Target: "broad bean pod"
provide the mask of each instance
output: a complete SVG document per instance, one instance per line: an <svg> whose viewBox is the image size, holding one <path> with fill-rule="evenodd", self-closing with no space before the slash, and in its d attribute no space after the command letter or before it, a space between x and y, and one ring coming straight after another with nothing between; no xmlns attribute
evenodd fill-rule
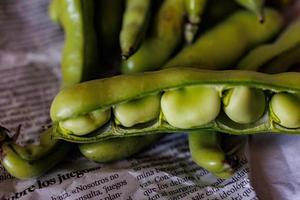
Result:
<svg viewBox="0 0 300 200"><path fill-rule="evenodd" d="M255 15L254 15L248 11L238 11L221 23L199 37L193 44L188 46L182 50L169 61L165 66L166 68L171 67L183 66L186 67L196 67L210 69L225 69L234 66L239 58L251 48L269 40L279 32L283 24L282 17L277 11L270 9L266 9L265 13L266 21L264 24L257 23Z"/></svg>
<svg viewBox="0 0 300 200"><path fill-rule="evenodd" d="M265 0L235 0L238 4L244 7L257 15L258 18L261 23L264 22L265 18L264 14L264 10Z"/></svg>
<svg viewBox="0 0 300 200"><path fill-rule="evenodd" d="M238 67L240 69L248 70L263 71L264 65L268 66L268 63L285 53L300 46L300 20L298 20L293 23L278 37L274 43L267 44L259 46L251 51L239 62ZM286 70L284 65L282 71L280 69L280 73ZM275 68L272 69L267 70L272 73L272 71Z"/></svg>
<svg viewBox="0 0 300 200"><path fill-rule="evenodd" d="M120 44L122 55L123 58L126 59L130 56L137 50L143 39L146 34L148 22L149 21L151 4L151 0L126 0L126 8L124 12L123 17L122 28L120 34Z"/></svg>
<svg viewBox="0 0 300 200"><path fill-rule="evenodd" d="M234 170L231 165L228 161L225 153L222 149L220 145L221 141L221 134L216 132L210 132L196 131L188 134L188 139L190 152L193 160L200 166L207 170L216 176L225 179L230 178L233 174Z"/></svg>
<svg viewBox="0 0 300 200"><path fill-rule="evenodd" d="M111 162L127 158L139 152L152 144L162 136L158 134L156 135L151 135L131 137L121 138L116 138L103 141L94 143L86 144L79 144L78 147L81 153L87 158L94 161L99 162Z"/></svg>
<svg viewBox="0 0 300 200"><path fill-rule="evenodd" d="M151 27L152 29L148 36L145 39L136 53L122 63L121 70L122 73L133 73L137 72L150 71L158 68L162 66L169 58L181 42L183 37L183 32L184 14L185 12L183 0L165 0L159 8L158 12Z"/></svg>
<svg viewBox="0 0 300 200"><path fill-rule="evenodd" d="M56 10L56 14L52 14L54 19L57 19L63 28L65 32L65 41L62 56L61 67L62 65L63 86L67 86L71 85L75 83L81 82L89 79L95 71L94 67L97 60L97 48L96 35L94 27L94 6L93 1L77 0L61 0L57 1L55 0L52 5Z"/></svg>
<svg viewBox="0 0 300 200"><path fill-rule="evenodd" d="M34 161L28 161L21 158L13 149L9 143L4 143L1 147L1 156L0 154L1 163L8 172L15 177L19 179L27 179L40 176L57 164L59 162L64 159L66 155L67 155L71 148L70 149L71 144L67 143L64 143L64 145L59 145L53 152L48 154L47 156Z"/></svg>
<svg viewBox="0 0 300 200"><path fill-rule="evenodd" d="M285 73L270 75L257 72L233 70L223 71L214 71L189 68L173 68L159 71L133 75L122 75L78 84L63 90L56 96L51 106L51 117L55 124L54 137L78 143L90 143L112 138L142 135L163 132L177 132L197 130L213 130L233 134L250 134L266 132L282 133L300 133L299 103L295 99L299 98L300 86L300 74L296 72ZM136 101L145 101L150 95L161 96L161 104L150 108L159 110L160 114L155 118L151 115L147 116L148 121L141 124L136 124L130 127L125 127L115 121L113 116L107 123L98 124L93 131L89 131L84 135L78 136L70 131L66 131L61 125L66 121L87 116L95 110L99 112L115 108L116 106ZM255 102L254 109L248 109L248 102L237 101L241 92L246 94ZM285 99L282 107L276 105L281 105L281 98L275 98L273 103L273 97L287 94L292 96L289 101ZM237 116L249 116L248 121L236 122L230 114ZM237 103L236 109L226 111L225 107L232 101ZM230 91L240 88L236 95L231 96ZM256 108L257 104L266 104L260 108ZM149 104L157 104L150 100ZM221 104L221 98L225 102ZM286 116L284 112L290 112Z"/></svg>
<svg viewBox="0 0 300 200"><path fill-rule="evenodd" d="M53 139L51 138L51 134L53 130L53 128L51 127L43 132L41 135L39 140L39 144L30 144L25 146L21 146L12 141L10 144L11 148L23 159L29 161L33 161L41 159L41 158L46 156L57 148L58 145L63 145L63 142L59 140Z"/></svg>
<svg viewBox="0 0 300 200"><path fill-rule="evenodd" d="M185 4L186 11L188 16L188 22L185 26L185 30L184 35L185 33L185 39L188 44L192 43L198 30L198 27L200 23L202 14L203 14L205 6L206 6L207 0L184 0Z"/></svg>

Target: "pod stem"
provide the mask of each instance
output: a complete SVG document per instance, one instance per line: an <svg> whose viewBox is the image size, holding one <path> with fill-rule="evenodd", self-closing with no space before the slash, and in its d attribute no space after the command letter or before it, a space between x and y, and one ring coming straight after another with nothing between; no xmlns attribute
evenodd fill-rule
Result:
<svg viewBox="0 0 300 200"><path fill-rule="evenodd" d="M21 132L21 128L22 126L23 125L19 124L15 133L12 137L12 139L15 143L16 142Z"/></svg>

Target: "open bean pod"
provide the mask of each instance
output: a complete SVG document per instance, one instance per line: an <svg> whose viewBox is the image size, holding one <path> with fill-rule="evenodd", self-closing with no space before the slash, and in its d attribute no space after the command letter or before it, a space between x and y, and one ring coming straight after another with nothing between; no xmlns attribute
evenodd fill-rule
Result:
<svg viewBox="0 0 300 200"><path fill-rule="evenodd" d="M270 132L300 133L300 107L299 103L300 83L300 73L292 72L271 75L257 72L233 70L221 71L213 71L190 68L173 68L154 72L143 73L134 75L121 75L109 78L85 82L63 90L55 97L51 107L51 117L55 124L54 137L74 142L82 143L95 142L111 138L142 135L165 132L177 132L197 130L214 130L237 135ZM64 123L74 119L91 120L87 122L94 126L92 132L90 128L84 133L77 134L75 129L64 128ZM100 123L96 123L96 119L91 117L91 113L98 112L107 115L112 108L114 115ZM136 117L128 116L128 112L135 112L136 115L143 116L143 121L136 121ZM128 104L141 104L137 106L130 106L124 111L118 111L118 107ZM286 99L274 98L278 95L287 95ZM126 118L126 124L119 119Z"/></svg>

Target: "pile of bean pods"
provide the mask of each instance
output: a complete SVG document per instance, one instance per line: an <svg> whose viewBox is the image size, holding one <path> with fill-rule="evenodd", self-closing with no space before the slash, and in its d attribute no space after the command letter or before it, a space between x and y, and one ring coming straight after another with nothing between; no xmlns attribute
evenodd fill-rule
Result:
<svg viewBox="0 0 300 200"><path fill-rule="evenodd" d="M40 143L21 146L16 143L15 137L10 138L7 129L0 127L1 163L10 174L20 179L26 179L40 176L64 159L76 147L87 159L99 162L110 162L130 157L154 143L166 133L186 132L188 136L189 146L192 158L196 163L218 177L225 179L233 175L236 166L230 159L242 145L246 135L268 132L286 134L300 134L300 73L295 70L300 61L300 19L286 20L284 13L293 5L293 1L285 0L270 1L258 0L104 0L97 1L74 0L53 0L49 6L49 15L52 20L61 26L65 34L65 39L61 63L62 73L61 90L53 100L50 111L52 126L41 134Z"/></svg>

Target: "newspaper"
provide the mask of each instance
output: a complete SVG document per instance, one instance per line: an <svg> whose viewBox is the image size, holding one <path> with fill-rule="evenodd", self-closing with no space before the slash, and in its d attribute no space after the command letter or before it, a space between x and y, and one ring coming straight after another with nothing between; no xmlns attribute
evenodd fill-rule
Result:
<svg viewBox="0 0 300 200"><path fill-rule="evenodd" d="M168 134L155 144L129 159L112 163L104 164L92 162L82 157L79 152L75 151L61 163L41 177L28 180L18 180L7 173L0 164L0 199L14 200L37 199L62 200L69 199L82 200L89 199L118 200L144 199L153 200L159 199L226 200L284 199L297 199L299 188L300 174L298 170L300 166L300 158L297 152L300 141L299 137L293 136L264 135L252 137L249 144L239 151L239 164L238 169L232 178L227 180L218 179L204 169L196 165L192 160L189 152L186 134ZM6 127L12 132L20 130L21 134L18 142L36 142L44 126L50 123L49 112L50 103L60 88L60 53L64 39L62 30L50 21L47 14L48 0L6 1L0 1L0 81L0 125Z"/></svg>

